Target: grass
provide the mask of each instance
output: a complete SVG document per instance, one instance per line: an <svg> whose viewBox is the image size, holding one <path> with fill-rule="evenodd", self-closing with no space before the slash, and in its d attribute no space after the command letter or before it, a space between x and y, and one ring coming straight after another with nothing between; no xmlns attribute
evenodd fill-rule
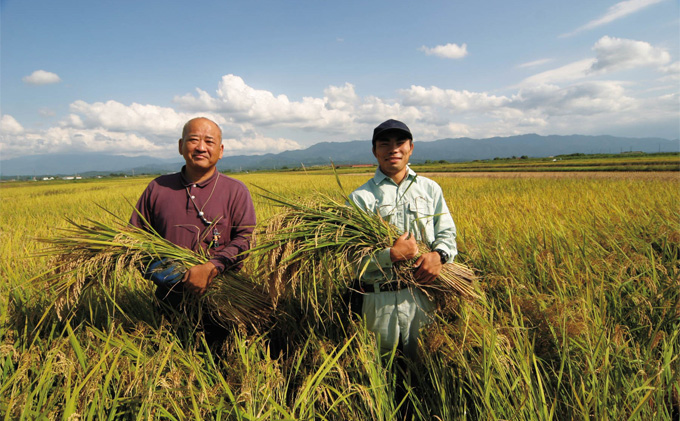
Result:
<svg viewBox="0 0 680 421"><path fill-rule="evenodd" d="M51 268L48 257L32 257L45 250L36 237L49 237L68 226L64 215L82 224L87 218L108 223L115 221L98 204L123 218L150 179L103 180L73 184L3 184L0 214L0 413L4 419L218 419L243 420L314 419L391 419L407 402L418 419L677 419L680 396L680 179L630 177L624 178L581 177L577 178L438 178L458 228L459 262L478 269L486 299L484 303L451 298L447 311L423 333L420 361L409 362L394 354L379 355L373 336L348 315L342 323L327 323L293 299L285 306L286 314L265 332L234 330L223 353L209 353L202 338L172 325L153 310L153 289L133 272L121 273L109 296L87 291L67 320L51 315L38 324L55 295L32 279ZM274 193L310 199L318 190L341 201L333 175L254 174L239 176L248 186L261 185ZM264 221L278 210L272 203L255 196L258 219ZM348 191L364 183L366 176L340 176ZM327 274L312 270L305 281L312 286ZM258 273L258 263L254 259L246 263L246 273ZM398 369L405 365L413 368L406 376ZM404 401L397 398L399 389L406 390Z"/></svg>

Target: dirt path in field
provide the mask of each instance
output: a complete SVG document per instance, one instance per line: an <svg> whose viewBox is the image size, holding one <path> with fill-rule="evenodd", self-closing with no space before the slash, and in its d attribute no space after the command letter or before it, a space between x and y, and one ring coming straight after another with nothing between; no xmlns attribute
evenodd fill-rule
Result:
<svg viewBox="0 0 680 421"><path fill-rule="evenodd" d="M472 178L604 178L627 179L646 179L676 181L680 182L680 172L670 171L575 171L573 172L419 172L418 174L428 177L449 177ZM358 175L365 176L370 173L355 173L350 175Z"/></svg>
<svg viewBox="0 0 680 421"><path fill-rule="evenodd" d="M680 181L680 172L664 171L585 171L581 172L443 172L421 173L423 175L429 177L475 177L498 178L606 178L629 179L650 179L671 180Z"/></svg>

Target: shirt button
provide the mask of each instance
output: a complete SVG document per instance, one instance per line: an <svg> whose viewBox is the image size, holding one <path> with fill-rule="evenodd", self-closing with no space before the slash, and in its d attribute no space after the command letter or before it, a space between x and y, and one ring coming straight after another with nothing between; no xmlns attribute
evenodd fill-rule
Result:
<svg viewBox="0 0 680 421"><path fill-rule="evenodd" d="M195 199L195 195L194 197L192 194L191 199Z"/></svg>
<svg viewBox="0 0 680 421"><path fill-rule="evenodd" d="M194 183L193 187L197 187L196 183L195 185Z"/></svg>

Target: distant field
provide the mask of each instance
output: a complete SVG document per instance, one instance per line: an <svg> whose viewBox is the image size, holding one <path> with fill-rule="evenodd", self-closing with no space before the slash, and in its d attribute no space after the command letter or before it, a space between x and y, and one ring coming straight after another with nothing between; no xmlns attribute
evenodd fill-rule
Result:
<svg viewBox="0 0 680 421"><path fill-rule="evenodd" d="M499 173L508 172L532 172L543 173L576 172L680 172L680 154L676 153L642 154L626 153L615 155L574 155L545 158L531 158L523 157L453 163L449 162L432 162L421 164L413 164L412 168L418 172L426 173L465 172ZM371 172L375 171L375 166L369 167L363 166L359 167L341 166L338 170L341 174ZM304 171L312 173L332 173L330 166L321 167L286 169L293 172Z"/></svg>
<svg viewBox="0 0 680 421"><path fill-rule="evenodd" d="M406 381L406 399L417 411L416 419L634 419L677 420L680 409L680 181L677 155L650 159L561 161L442 164L415 166L440 183L458 229L459 261L477 270L486 299L471 303L448 297L449 309L423 334L422 358ZM154 312L151 286L135 272L116 273L117 289L85 296L70 320L62 321L46 310L56 297L41 275L53 265L47 258L35 256L45 247L35 238L58 235L69 217L77 221L114 219L101 206L126 221L134 203L152 176L115 179L4 183L0 188L0 415L4 419L222 419L230 420L319 419L391 420L397 410L397 377L389 359L377 356L375 339L353 323L344 331L327 325L299 303L295 318L278 321L291 350L287 355L271 355L271 332L235 330L226 350L216 358L199 343L186 344L187 332L177 331ZM307 174L293 172L234 174L251 188L260 224L281 210L260 196L258 187L303 200L323 193L342 198L330 169L310 169ZM370 177L373 169L342 169L340 178L348 193ZM583 171L595 167L647 168L652 165L661 165L669 171ZM526 167L549 169L551 165L576 171L535 173ZM315 285L328 273L307 281Z"/></svg>

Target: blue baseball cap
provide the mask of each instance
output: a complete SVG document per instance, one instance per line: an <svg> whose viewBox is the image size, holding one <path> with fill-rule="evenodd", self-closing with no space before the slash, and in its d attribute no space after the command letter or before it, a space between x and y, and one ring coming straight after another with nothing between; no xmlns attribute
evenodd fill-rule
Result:
<svg viewBox="0 0 680 421"><path fill-rule="evenodd" d="M378 137L388 131L397 131L407 135L409 139L413 139L412 135L408 127L402 122L394 119L390 119L377 126L374 130L372 139L372 143L374 146Z"/></svg>

